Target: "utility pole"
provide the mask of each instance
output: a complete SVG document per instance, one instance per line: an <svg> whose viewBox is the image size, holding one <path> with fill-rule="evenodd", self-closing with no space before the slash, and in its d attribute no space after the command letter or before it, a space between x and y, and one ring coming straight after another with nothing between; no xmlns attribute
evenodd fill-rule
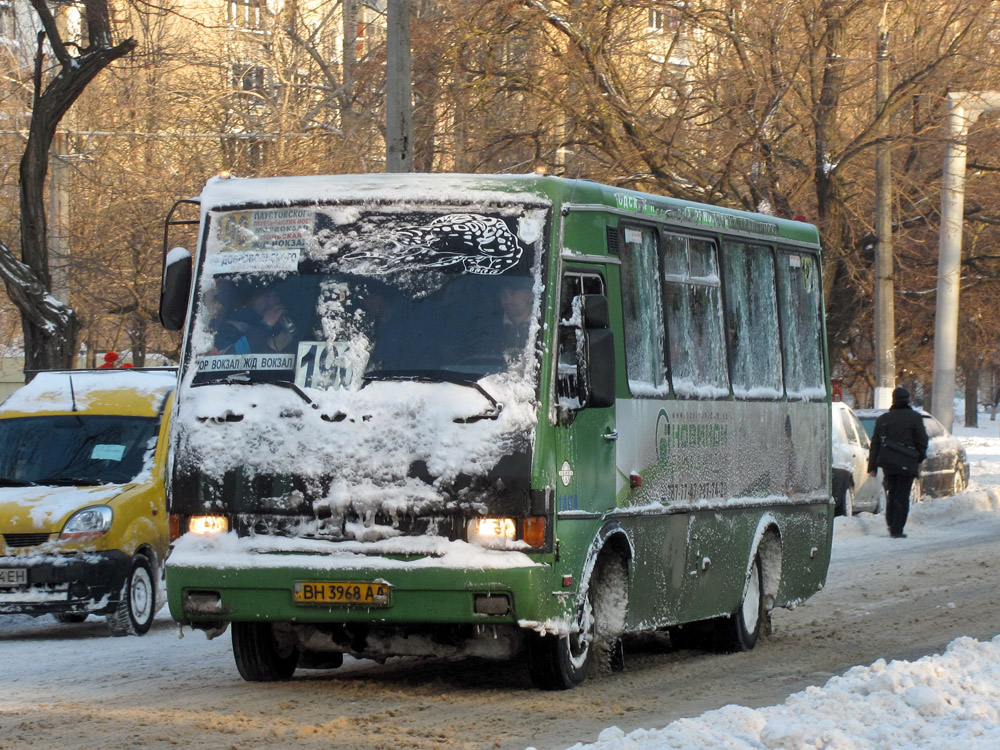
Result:
<svg viewBox="0 0 1000 750"><path fill-rule="evenodd" d="M887 132L887 122L883 122L876 148L875 182L876 234L875 265L875 379L874 408L888 408L891 403L891 393L895 385L894 293L891 206L891 152ZM884 5L882 19L878 28L876 63L876 118L884 112L888 99L889 81L888 30L886 24L886 7Z"/></svg>
<svg viewBox="0 0 1000 750"><path fill-rule="evenodd" d="M949 92L948 97L949 111L947 117L948 141L944 161L942 184L938 277L935 324L934 359L931 413L951 431L954 416L953 403L955 392L962 236L963 231L968 130L984 112L1000 111L1000 91L982 92Z"/></svg>
<svg viewBox="0 0 1000 750"><path fill-rule="evenodd" d="M412 141L411 51L410 42L410 0L389 0L387 10L387 68L386 173L407 173L413 171Z"/></svg>

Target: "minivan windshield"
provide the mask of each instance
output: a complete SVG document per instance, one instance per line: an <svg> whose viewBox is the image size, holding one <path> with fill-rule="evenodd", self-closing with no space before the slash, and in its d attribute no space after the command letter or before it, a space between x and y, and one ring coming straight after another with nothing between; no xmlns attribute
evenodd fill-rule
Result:
<svg viewBox="0 0 1000 750"><path fill-rule="evenodd" d="M126 483L132 481L145 467L145 459L155 447L159 422L157 418L120 416L69 415L14 418L0 420L0 486L39 485L58 485L77 486Z"/></svg>
<svg viewBox="0 0 1000 750"><path fill-rule="evenodd" d="M360 388L372 380L403 379L474 380L523 367L533 356L532 335L537 333L536 258L546 212L524 207L444 211L361 210L357 207L313 207L210 212L191 353L195 368L194 383L280 381L313 388Z"/></svg>

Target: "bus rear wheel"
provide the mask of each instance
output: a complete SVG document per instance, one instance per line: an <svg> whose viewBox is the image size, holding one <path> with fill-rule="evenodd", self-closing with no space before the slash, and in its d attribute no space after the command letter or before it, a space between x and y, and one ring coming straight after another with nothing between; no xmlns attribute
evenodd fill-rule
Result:
<svg viewBox="0 0 1000 750"><path fill-rule="evenodd" d="M625 627L628 582L627 563L619 554L608 553L598 561L587 587L587 592L580 605L572 633L558 636L530 634L527 650L529 672L536 687L546 690L564 690L581 685L590 672L620 671L623 667L623 655L621 637Z"/></svg>
<svg viewBox="0 0 1000 750"><path fill-rule="evenodd" d="M234 657L239 673L244 680L254 682L284 681L290 679L298 665L299 653L295 646L280 644L275 635L273 626L269 623L245 622L232 622L232 641Z"/></svg>
<svg viewBox="0 0 1000 750"><path fill-rule="evenodd" d="M762 567L759 554L755 556L747 576L739 605L734 613L720 622L717 632L717 645L720 650L726 652L750 651L754 648L759 638L766 616L764 600Z"/></svg>

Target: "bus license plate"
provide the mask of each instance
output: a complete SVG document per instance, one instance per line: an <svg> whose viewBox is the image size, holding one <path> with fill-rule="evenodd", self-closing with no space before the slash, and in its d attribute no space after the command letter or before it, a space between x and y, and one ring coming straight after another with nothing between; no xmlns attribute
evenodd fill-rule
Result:
<svg viewBox="0 0 1000 750"><path fill-rule="evenodd" d="M295 603L302 604L335 605L350 605L366 607L389 607L389 585L384 583L329 582L325 581L295 581L293 585L293 599Z"/></svg>
<svg viewBox="0 0 1000 750"><path fill-rule="evenodd" d="M27 585L28 581L27 573L27 569L23 568L0 568L0 587L7 587Z"/></svg>

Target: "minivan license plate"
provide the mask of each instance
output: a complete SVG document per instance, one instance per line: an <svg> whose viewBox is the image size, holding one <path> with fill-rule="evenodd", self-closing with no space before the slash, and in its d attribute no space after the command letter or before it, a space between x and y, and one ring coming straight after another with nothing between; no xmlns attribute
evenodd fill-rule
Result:
<svg viewBox="0 0 1000 750"><path fill-rule="evenodd" d="M298 604L349 605L369 607L389 607L389 585L385 583L371 583L312 581L295 581L293 585L293 601Z"/></svg>
<svg viewBox="0 0 1000 750"><path fill-rule="evenodd" d="M27 569L21 568L0 568L0 587L9 587L27 585L28 581L27 573Z"/></svg>

